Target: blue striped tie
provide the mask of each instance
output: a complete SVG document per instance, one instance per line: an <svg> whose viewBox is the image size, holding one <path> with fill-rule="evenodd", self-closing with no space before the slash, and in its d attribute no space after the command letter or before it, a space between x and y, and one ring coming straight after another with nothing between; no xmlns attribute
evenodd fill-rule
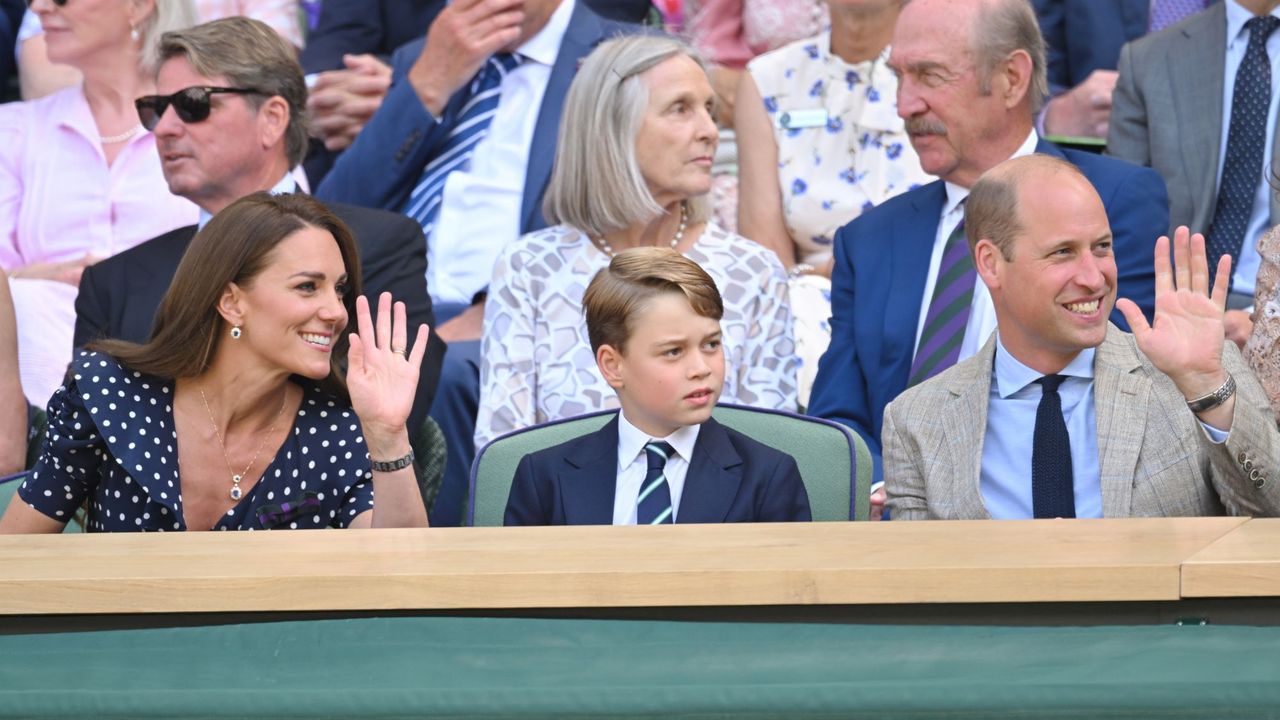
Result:
<svg viewBox="0 0 1280 720"><path fill-rule="evenodd" d="M523 62L522 56L509 53L498 53L488 59L471 83L470 97L458 115L448 138L435 156L425 167L419 181L412 191L402 211L406 215L418 221L428 240L440 208L446 179L452 171L466 169L476 145L486 136L500 100L502 82L506 74Z"/></svg>
<svg viewBox="0 0 1280 720"><path fill-rule="evenodd" d="M671 524L674 522L670 489L663 471L668 460L674 453L672 446L665 442L653 441L645 445L648 462L648 470L637 500L637 525Z"/></svg>
<svg viewBox="0 0 1280 720"><path fill-rule="evenodd" d="M950 235L944 246L933 293L909 376L908 387L913 386L930 378L955 364L958 359L971 309L976 277L962 219Z"/></svg>

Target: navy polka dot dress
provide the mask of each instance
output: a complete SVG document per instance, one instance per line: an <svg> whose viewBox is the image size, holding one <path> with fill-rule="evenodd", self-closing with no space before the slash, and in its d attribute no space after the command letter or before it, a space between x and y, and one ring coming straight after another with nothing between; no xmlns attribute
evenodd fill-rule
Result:
<svg viewBox="0 0 1280 720"><path fill-rule="evenodd" d="M49 407L47 435L35 468L18 490L20 497L39 512L65 523L88 499L88 530L107 532L185 530L172 405L173 383L126 369L108 355L82 352L72 366L72 379L52 396ZM374 506L370 462L358 420L352 409L313 387L307 387L291 432L260 479L214 527L218 530L345 527L358 515Z"/></svg>

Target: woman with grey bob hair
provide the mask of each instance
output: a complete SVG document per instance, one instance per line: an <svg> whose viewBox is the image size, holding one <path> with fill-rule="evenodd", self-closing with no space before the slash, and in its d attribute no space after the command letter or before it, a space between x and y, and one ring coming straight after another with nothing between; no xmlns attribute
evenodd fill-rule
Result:
<svg viewBox="0 0 1280 720"><path fill-rule="evenodd" d="M615 39L600 45L583 63L569 91L563 111L555 163L543 210L552 225L509 244L497 260L486 304L481 356L481 390L476 433L477 448L505 433L542 422L618 406L616 396L597 371L583 319L582 300L588 282L618 251L641 246L671 247L698 263L714 280L725 304L721 328L726 370L722 400L756 407L795 409L796 369L785 271L773 252L709 223L707 195L711 187L711 163L718 135L714 117L714 97L704 64L688 46L670 37L641 35Z"/></svg>

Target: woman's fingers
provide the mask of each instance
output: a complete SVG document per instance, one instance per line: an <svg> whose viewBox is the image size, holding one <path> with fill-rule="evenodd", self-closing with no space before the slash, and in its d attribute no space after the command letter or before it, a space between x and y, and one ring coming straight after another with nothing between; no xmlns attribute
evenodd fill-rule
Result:
<svg viewBox="0 0 1280 720"><path fill-rule="evenodd" d="M416 369L420 367L423 359L428 341L429 327L425 324L420 324L410 353L408 359L410 366Z"/></svg>
<svg viewBox="0 0 1280 720"><path fill-rule="evenodd" d="M390 350L392 335L392 298L390 292L384 292L379 295L377 316L375 320L377 330L376 345L380 350Z"/></svg>
<svg viewBox="0 0 1280 720"><path fill-rule="evenodd" d="M404 302L394 302L393 321L391 335L391 350L402 357L407 358L406 350L407 350L406 340L407 332L407 311Z"/></svg>

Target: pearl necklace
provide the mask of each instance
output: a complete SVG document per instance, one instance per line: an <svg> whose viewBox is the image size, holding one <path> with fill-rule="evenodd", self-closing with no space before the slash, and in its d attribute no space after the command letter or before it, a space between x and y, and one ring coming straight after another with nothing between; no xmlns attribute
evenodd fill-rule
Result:
<svg viewBox="0 0 1280 720"><path fill-rule="evenodd" d="M127 141L131 139L143 130L143 126L139 123L125 132L116 135L106 136L100 136L99 140L101 144L117 144Z"/></svg>
<svg viewBox="0 0 1280 720"><path fill-rule="evenodd" d="M679 225L671 241L670 246L672 249L676 249L682 239L688 223L689 217L688 203L682 200L681 205L681 212ZM602 251L611 258L617 255L609 243L602 237L591 239L597 243Z"/></svg>

